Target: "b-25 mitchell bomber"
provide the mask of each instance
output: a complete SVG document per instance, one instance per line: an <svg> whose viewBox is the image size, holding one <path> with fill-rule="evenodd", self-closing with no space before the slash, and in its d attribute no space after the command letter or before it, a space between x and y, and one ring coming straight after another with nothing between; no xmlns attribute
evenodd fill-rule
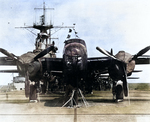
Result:
<svg viewBox="0 0 150 122"><path fill-rule="evenodd" d="M21 75L25 76L26 81L25 82L25 90L26 96L30 98L36 94L30 88L30 81L35 83L34 87L39 86L39 81L44 81L46 85L51 82L54 78L52 74L55 74L55 76L59 76L63 81L66 85L66 90L65 95L68 97L71 92L74 95L73 98L76 104L78 104L78 90L86 91L90 93L92 90L93 80L94 78L93 73L98 70L101 75L108 73L113 83L113 94L117 101L123 100L124 96L128 97L128 90L127 77L131 75L133 71L134 73L135 64L149 64L149 58L137 58L147 52L150 48L150 46L147 47L138 52L136 55L132 55L123 51L120 52L114 56L112 53L105 50L97 46L96 49L108 57L101 57L89 58L87 55L87 51L86 42L79 38L68 38L64 43L64 47L63 54L62 58L58 58L54 55L57 49L54 44L46 44L46 49L39 51L41 52L35 53L36 52L23 54L23 55L18 57L13 54L8 52L4 49L0 48L0 52L9 57L1 57L0 60L1 60L0 65L17 65L17 70ZM40 25L35 25L32 27L40 30L39 36L38 34L37 39L37 47L40 47L41 41L42 43L44 38L46 41L49 37L46 30L52 28L52 26L47 26L46 27L44 23ZM48 52L52 52L53 56L46 57L44 56L50 53ZM117 83L121 80L122 84ZM70 31L71 33L71 28Z"/></svg>

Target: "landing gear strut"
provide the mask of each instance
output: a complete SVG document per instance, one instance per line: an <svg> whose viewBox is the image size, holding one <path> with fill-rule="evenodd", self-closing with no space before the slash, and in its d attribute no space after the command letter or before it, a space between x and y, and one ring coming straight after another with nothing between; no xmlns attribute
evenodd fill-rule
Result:
<svg viewBox="0 0 150 122"><path fill-rule="evenodd" d="M80 95L85 106L87 107L87 106L89 106L88 102L86 100L84 97L81 91L79 88L78 89L73 89L70 97L69 100L65 102L65 104L62 107L66 106L68 103L71 103L69 104L70 107L74 107L75 106L75 107L79 107L79 105L78 105L78 95ZM67 94L66 94L67 95ZM67 97L67 96L66 97Z"/></svg>

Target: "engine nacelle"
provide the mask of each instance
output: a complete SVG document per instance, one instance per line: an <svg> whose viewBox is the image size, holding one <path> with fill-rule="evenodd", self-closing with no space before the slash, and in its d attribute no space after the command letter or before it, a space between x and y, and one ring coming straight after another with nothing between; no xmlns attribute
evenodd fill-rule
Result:
<svg viewBox="0 0 150 122"><path fill-rule="evenodd" d="M133 70L134 70L135 66L135 60L132 60L133 56L130 54L124 51L119 51L115 56L116 58L126 63L127 65L126 69L128 77L129 76L131 75Z"/></svg>
<svg viewBox="0 0 150 122"><path fill-rule="evenodd" d="M25 76L26 71L28 71L28 72L30 79L35 79L35 76L37 76L37 71L38 73L41 69L41 65L39 61L33 61L32 63L33 57L37 56L33 53L31 52L27 52L29 53L26 53L22 55L19 57L19 61L17 63L17 68L19 72L22 76Z"/></svg>

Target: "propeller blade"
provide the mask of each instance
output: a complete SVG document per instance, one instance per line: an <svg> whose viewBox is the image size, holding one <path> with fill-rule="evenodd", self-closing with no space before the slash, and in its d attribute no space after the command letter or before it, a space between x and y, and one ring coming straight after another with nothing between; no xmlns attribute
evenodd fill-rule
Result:
<svg viewBox="0 0 150 122"><path fill-rule="evenodd" d="M110 52L106 50L108 54L109 54L114 57L115 57L113 54L113 50L112 47Z"/></svg>
<svg viewBox="0 0 150 122"><path fill-rule="evenodd" d="M145 53L150 50L150 46L147 46L147 47L141 50L135 55L134 56L132 59L136 59L137 57L141 56Z"/></svg>
<svg viewBox="0 0 150 122"><path fill-rule="evenodd" d="M55 48L53 47L55 46L51 46L49 47L38 54L38 55L34 57L34 60L38 60L37 59L42 57L48 53Z"/></svg>
<svg viewBox="0 0 150 122"><path fill-rule="evenodd" d="M96 49L105 55L114 59L116 59L114 56L110 55L107 51L102 48L98 47L96 47Z"/></svg>
<svg viewBox="0 0 150 122"><path fill-rule="evenodd" d="M111 47L111 52L110 52L112 56L113 54L113 49Z"/></svg>
<svg viewBox="0 0 150 122"><path fill-rule="evenodd" d="M128 87L127 78L127 74L125 68L126 67L123 67L124 71L123 84L124 94L127 98L128 94Z"/></svg>
<svg viewBox="0 0 150 122"><path fill-rule="evenodd" d="M28 72L26 72L25 77L25 96L28 98L30 94L30 85L29 76Z"/></svg>
<svg viewBox="0 0 150 122"><path fill-rule="evenodd" d="M17 56L13 55L15 54L10 53L6 50L2 48L0 48L0 52L4 54L9 57L13 58L13 59L17 60Z"/></svg>

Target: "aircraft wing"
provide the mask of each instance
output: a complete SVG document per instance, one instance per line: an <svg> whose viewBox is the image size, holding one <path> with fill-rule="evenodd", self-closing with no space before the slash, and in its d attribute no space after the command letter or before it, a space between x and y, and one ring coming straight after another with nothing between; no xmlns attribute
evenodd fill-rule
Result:
<svg viewBox="0 0 150 122"><path fill-rule="evenodd" d="M150 56L148 55L144 55L139 57L136 59L136 65L146 64L150 64Z"/></svg>
<svg viewBox="0 0 150 122"><path fill-rule="evenodd" d="M99 70L101 74L109 73L108 72L108 68L112 59L108 57L91 57L93 58L88 58L87 61L87 69L88 71ZM63 59L61 58L42 58L41 61L42 62L43 70L47 70L52 72L55 73L59 74L62 73L63 69ZM150 56L141 56L136 60L136 64L150 64ZM137 72L141 72L141 70L139 71L134 71Z"/></svg>
<svg viewBox="0 0 150 122"><path fill-rule="evenodd" d="M53 74L58 75L56 76L60 75L61 77L63 70L63 59L61 58L41 58L42 68L43 72L48 71L49 71ZM97 57L95 58L88 58L87 61L87 71L100 70L98 71L102 74L108 73L108 67L110 63L111 60L113 60L108 57Z"/></svg>
<svg viewBox="0 0 150 122"><path fill-rule="evenodd" d="M9 57L0 57L0 66L16 66L16 61L13 59ZM18 73L18 72L17 68L16 70L12 69L13 70L0 70L0 73Z"/></svg>
<svg viewBox="0 0 150 122"><path fill-rule="evenodd" d="M16 61L13 59L9 57L0 57L0 65L5 66L16 66Z"/></svg>
<svg viewBox="0 0 150 122"><path fill-rule="evenodd" d="M114 59L110 59L109 57L98 57L96 58L88 58L88 68L89 72L91 70L98 70L100 74L99 76L102 78L108 78L109 76L108 72L108 68L110 64L110 61ZM138 60L138 64L144 64L142 63L146 64L149 64L148 61L150 59L146 58L140 58L142 59ZM139 77L127 77L127 79L139 79ZM132 72L142 72L142 70L135 70Z"/></svg>
<svg viewBox="0 0 150 122"><path fill-rule="evenodd" d="M42 58L41 61L43 68L43 70L47 71L46 70L56 73L62 73L63 69L63 59L61 58Z"/></svg>
<svg viewBox="0 0 150 122"><path fill-rule="evenodd" d="M109 74L101 74L100 77L103 78L108 78L109 76ZM134 77L128 76L127 79L139 79L139 77Z"/></svg>
<svg viewBox="0 0 150 122"><path fill-rule="evenodd" d="M0 70L0 73L19 73L18 70Z"/></svg>
<svg viewBox="0 0 150 122"><path fill-rule="evenodd" d="M88 70L99 70L101 74L109 73L108 72L108 67L110 63L111 59L108 57L98 57L94 58L88 58L87 60Z"/></svg>

